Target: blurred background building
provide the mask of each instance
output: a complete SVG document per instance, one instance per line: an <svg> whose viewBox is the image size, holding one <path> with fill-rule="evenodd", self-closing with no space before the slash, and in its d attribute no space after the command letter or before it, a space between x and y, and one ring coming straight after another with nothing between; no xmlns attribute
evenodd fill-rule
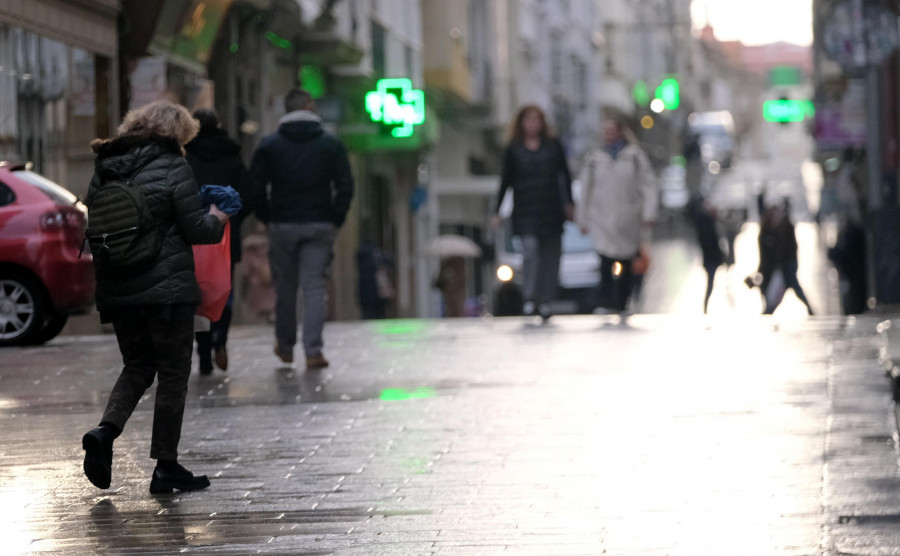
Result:
<svg viewBox="0 0 900 556"><path fill-rule="evenodd" d="M118 0L90 0L67 2L49 0L5 1L0 2L0 159L29 160L50 178L84 192L93 172L93 156L87 146L93 137L109 135L119 119L119 26L120 8Z"/></svg>
<svg viewBox="0 0 900 556"><path fill-rule="evenodd" d="M824 175L821 200L827 214L837 214L838 161L851 160L859 203L880 210L874 244L900 261L897 179L900 112L897 75L900 63L892 48L881 55L870 48L865 63L835 61L830 51L845 29L838 24L861 1L874 19L875 44L890 44L884 21L897 25L896 7L873 0L814 0L816 40L813 48L782 43L759 46L718 40L713 27L699 28L688 0L0 0L0 158L32 160L38 171L83 195L93 168L89 139L110 135L126 110L160 98L217 110L229 134L239 140L247 160L261 137L276 130L285 91L299 84L314 94L326 127L347 143L358 187L352 211L338 241L332 288L333 318L360 318L358 254L377 253L386 317L439 316L441 298L431 285L440 263L425 248L439 234L465 235L483 248L483 255L467 267L468 292L475 312L490 309L494 281L493 232L489 225L509 122L519 105L534 103L546 110L566 149L574 175L585 153L597 142L601 110L615 109L629 117L663 181L683 174L685 148L701 131L693 114L727 114L730 160L798 160L814 155ZM367 93L400 100L420 98L399 111L419 118L401 129L367 111ZM873 275L872 290L880 301L900 300L900 262ZM766 104L774 111L807 110L800 119L767 121ZM742 165L749 181L773 181L759 163ZM723 170L704 160L700 169L707 180ZM687 178L688 195L704 184Z"/></svg>

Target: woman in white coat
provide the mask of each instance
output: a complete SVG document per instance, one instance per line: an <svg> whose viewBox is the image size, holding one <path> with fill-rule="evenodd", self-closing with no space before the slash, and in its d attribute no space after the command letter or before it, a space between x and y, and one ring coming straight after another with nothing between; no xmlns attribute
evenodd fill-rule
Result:
<svg viewBox="0 0 900 556"><path fill-rule="evenodd" d="M635 137L622 118L614 116L604 122L605 146L597 149L589 155L579 178L582 189L576 212L576 221L583 231L591 237L594 247L601 259L600 276L600 306L610 312L621 313L625 311L633 286L632 263L639 253L641 244L648 241L658 206L656 177L646 155L640 148Z"/></svg>

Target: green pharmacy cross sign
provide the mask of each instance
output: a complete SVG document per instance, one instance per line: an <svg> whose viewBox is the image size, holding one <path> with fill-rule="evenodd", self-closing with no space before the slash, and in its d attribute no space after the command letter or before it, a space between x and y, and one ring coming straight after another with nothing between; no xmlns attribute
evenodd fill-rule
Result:
<svg viewBox="0 0 900 556"><path fill-rule="evenodd" d="M422 124L425 119L425 99L423 90L412 89L412 80L405 78L393 78L391 79L382 79L377 82L376 90L368 92L365 97L365 107L370 116L372 121L381 123L391 128L391 136L399 138L413 136L413 126Z"/></svg>

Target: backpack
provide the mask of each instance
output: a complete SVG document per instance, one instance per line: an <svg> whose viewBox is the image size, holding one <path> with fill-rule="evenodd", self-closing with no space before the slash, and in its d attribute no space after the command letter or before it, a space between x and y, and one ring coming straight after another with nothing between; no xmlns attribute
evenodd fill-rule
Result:
<svg viewBox="0 0 900 556"><path fill-rule="evenodd" d="M157 224L145 200L141 188L133 186L132 180L142 170L143 166L128 179L117 178L104 182L87 202L89 223L84 240L90 245L95 268L99 271L118 276L140 273L154 264L161 250L162 240Z"/></svg>

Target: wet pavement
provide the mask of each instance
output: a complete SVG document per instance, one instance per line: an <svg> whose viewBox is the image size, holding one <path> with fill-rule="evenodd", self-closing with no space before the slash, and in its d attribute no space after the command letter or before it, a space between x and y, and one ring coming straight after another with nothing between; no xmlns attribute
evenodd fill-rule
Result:
<svg viewBox="0 0 900 556"><path fill-rule="evenodd" d="M479 554L570 555L773 555L900 554L900 483L893 404L878 353L877 318L798 317L788 312L771 317L634 316L625 327L608 316L557 317L545 326L523 319L329 323L325 340L332 367L316 374L281 366L271 353L272 331L270 327L237 327L232 337L229 372L191 379L180 460L190 469L211 475L212 487L198 492L153 497L147 490L154 462L148 458L152 388L116 444L112 489L98 491L82 476L80 434L95 425L120 364L112 336L66 336L40 348L13 348L0 351L0 533L6 554L246 554L250 553L380 555Z"/></svg>

